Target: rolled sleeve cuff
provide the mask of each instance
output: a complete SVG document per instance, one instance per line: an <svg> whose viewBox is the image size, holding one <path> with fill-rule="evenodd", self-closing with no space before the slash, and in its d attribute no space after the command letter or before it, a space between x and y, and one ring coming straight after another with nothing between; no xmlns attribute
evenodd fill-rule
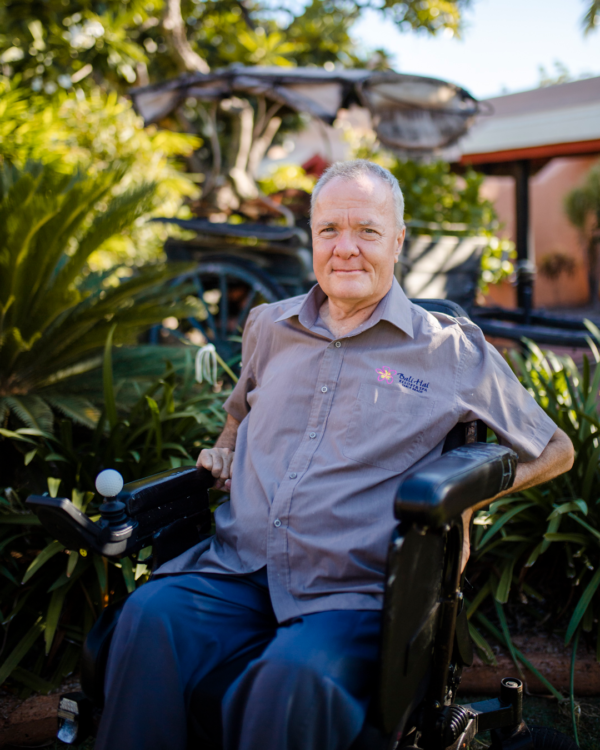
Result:
<svg viewBox="0 0 600 750"><path fill-rule="evenodd" d="M517 453L520 462L529 462L538 458L546 447L558 428L551 418L540 410L534 432L530 431L526 436L520 435L518 441L508 440L500 437L500 443L511 448Z"/></svg>
<svg viewBox="0 0 600 750"><path fill-rule="evenodd" d="M223 404L223 409L237 421L242 422L249 412L248 406L245 400L241 403L235 390L232 393Z"/></svg>

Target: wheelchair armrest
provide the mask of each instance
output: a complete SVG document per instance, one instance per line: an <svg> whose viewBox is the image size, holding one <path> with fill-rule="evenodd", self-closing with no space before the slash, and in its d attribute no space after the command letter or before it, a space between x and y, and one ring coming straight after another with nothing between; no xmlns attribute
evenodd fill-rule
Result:
<svg viewBox="0 0 600 750"><path fill-rule="evenodd" d="M127 484L115 499L125 504L124 517L114 524L110 518L101 518L95 523L78 509L67 498L52 498L44 496L30 496L26 501L38 516L44 528L68 549L90 549L107 557L119 558L132 553L151 543L153 536L162 529L179 520L187 520L191 526L204 525L210 527L210 515L208 492L215 480L207 470L186 467L167 471Z"/></svg>
<svg viewBox="0 0 600 750"><path fill-rule="evenodd" d="M413 521L431 526L439 526L457 517L466 509L511 487L516 474L517 456L511 449L496 444L472 443L450 451L429 464L407 475L401 482L397 491L394 508L396 519Z"/></svg>

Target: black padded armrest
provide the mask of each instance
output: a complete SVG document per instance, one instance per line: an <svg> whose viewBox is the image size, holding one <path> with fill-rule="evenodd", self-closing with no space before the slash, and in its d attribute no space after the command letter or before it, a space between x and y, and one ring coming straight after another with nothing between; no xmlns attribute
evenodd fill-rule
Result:
<svg viewBox="0 0 600 750"><path fill-rule="evenodd" d="M215 481L210 472L204 469L184 467L163 472L125 485L115 500L122 502L125 507L124 518L113 525L104 517L95 523L78 509L67 498L53 498L41 496L30 496L26 502L38 516L45 530L69 549L91 549L107 557L121 557L134 552L151 542L152 537L161 530L178 522L189 521L190 527L195 526L210 528L210 515L208 491ZM181 522L178 527L181 533L182 527Z"/></svg>
<svg viewBox="0 0 600 750"><path fill-rule="evenodd" d="M511 487L516 474L517 456L511 449L494 444L474 443L454 449L427 465L407 475L401 482L397 491L394 507L396 518L416 521L430 526L443 524L459 516L462 511Z"/></svg>

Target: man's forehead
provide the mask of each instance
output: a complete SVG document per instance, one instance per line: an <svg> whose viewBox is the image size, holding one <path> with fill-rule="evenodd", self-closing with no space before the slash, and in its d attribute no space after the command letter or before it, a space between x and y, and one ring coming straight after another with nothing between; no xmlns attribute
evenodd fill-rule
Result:
<svg viewBox="0 0 600 750"><path fill-rule="evenodd" d="M384 219L380 212L369 211L368 207L361 206L357 207L337 208L330 208L325 207L319 212L317 220L313 222L313 226L326 226L349 222L356 225L365 226L376 225L384 223Z"/></svg>
<svg viewBox="0 0 600 750"><path fill-rule="evenodd" d="M390 187L383 181L377 178L372 179L370 175L361 175L354 178L347 178L337 177L325 184L318 194L314 206L315 211L337 212L362 210L367 213L377 213L388 209L393 200Z"/></svg>

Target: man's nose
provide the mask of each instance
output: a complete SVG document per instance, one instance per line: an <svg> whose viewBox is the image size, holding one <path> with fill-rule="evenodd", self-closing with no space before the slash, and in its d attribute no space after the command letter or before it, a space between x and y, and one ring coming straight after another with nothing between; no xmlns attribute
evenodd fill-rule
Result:
<svg viewBox="0 0 600 750"><path fill-rule="evenodd" d="M342 231L338 236L334 249L334 254L345 259L359 254L359 249L357 245L356 239L351 231Z"/></svg>

